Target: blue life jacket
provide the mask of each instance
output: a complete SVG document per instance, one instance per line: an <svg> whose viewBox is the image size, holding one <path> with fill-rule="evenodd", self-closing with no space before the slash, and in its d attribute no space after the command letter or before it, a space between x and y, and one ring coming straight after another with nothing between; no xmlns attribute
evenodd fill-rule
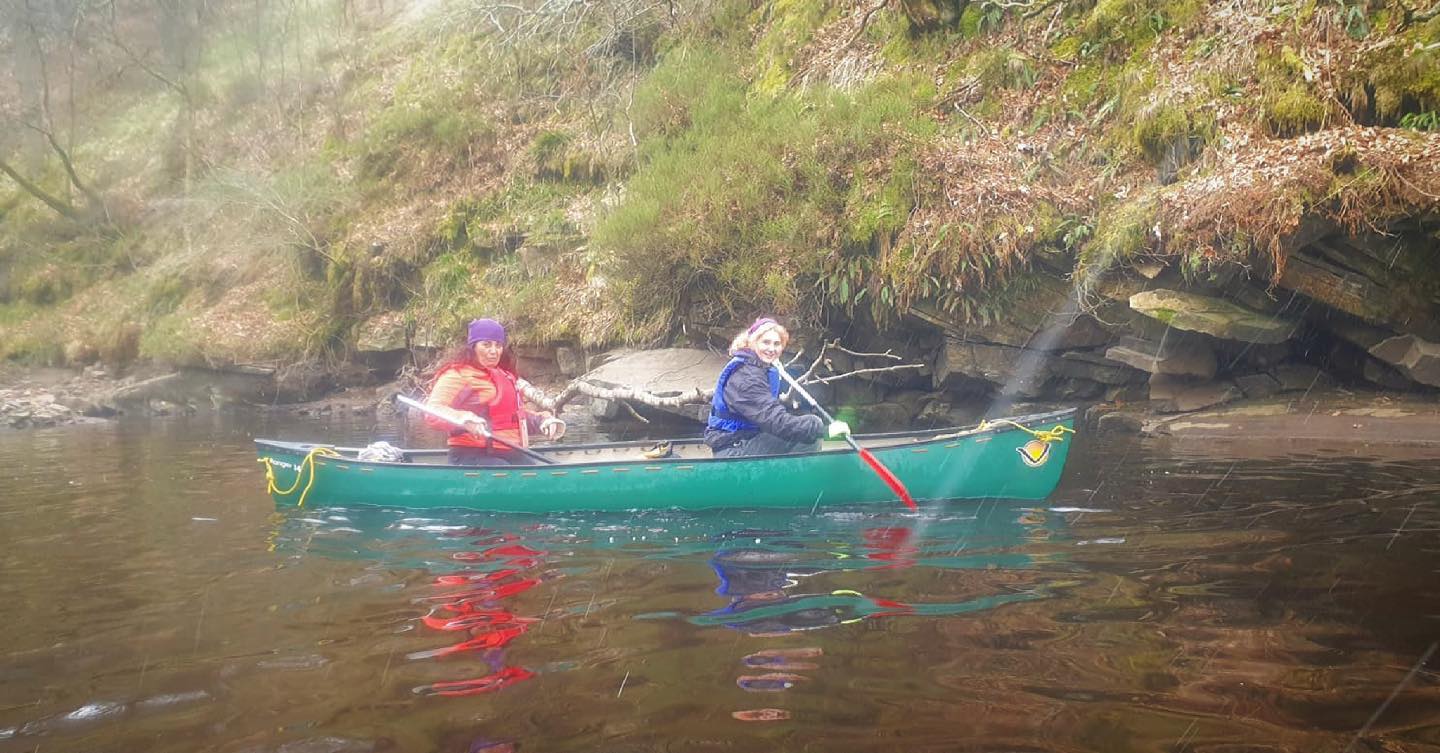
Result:
<svg viewBox="0 0 1440 753"><path fill-rule="evenodd" d="M746 363L746 359L738 356L732 358L720 373L712 400L712 409L707 422L707 428L728 432L735 432L745 430L759 430L759 427L729 409L725 401L724 394L727 382L737 368ZM780 377L776 367L770 367L767 371L767 378L771 396L778 399L780 391Z"/></svg>

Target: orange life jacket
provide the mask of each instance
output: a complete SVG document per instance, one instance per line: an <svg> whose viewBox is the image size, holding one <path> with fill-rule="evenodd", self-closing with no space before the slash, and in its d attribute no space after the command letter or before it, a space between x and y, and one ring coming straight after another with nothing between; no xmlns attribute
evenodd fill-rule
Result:
<svg viewBox="0 0 1440 753"><path fill-rule="evenodd" d="M487 421L491 432L505 442L522 447L526 445L522 424L526 414L520 400L515 376L502 368L486 368L463 362L448 364L437 372L432 389L445 374L454 372L459 375L465 384L451 401L448 407L474 413ZM433 426L450 430L450 436L446 444L451 446L487 448L494 452L509 452L504 446L444 422L426 420ZM487 384L494 387L494 392L488 401L481 398L482 388Z"/></svg>

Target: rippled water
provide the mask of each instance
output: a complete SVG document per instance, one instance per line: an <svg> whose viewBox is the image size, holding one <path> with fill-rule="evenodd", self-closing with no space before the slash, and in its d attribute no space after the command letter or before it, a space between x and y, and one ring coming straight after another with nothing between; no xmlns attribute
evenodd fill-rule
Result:
<svg viewBox="0 0 1440 753"><path fill-rule="evenodd" d="M668 512L531 517L455 512L427 515L373 508L276 510L248 442L253 435L359 442L375 432L369 424L305 422L240 415L145 421L0 435L0 593L7 636L0 665L0 751L627 751L1440 751L1438 566L1440 472L1429 459L1356 458L1341 451L1245 459L1218 447L1197 455L1158 445L1078 441L1059 492L1045 504L955 503L908 515L900 509L839 509L820 513Z"/></svg>

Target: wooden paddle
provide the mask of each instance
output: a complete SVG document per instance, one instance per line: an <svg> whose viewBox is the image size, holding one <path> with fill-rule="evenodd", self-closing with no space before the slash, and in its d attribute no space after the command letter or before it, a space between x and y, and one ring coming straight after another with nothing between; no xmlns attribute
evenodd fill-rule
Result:
<svg viewBox="0 0 1440 753"><path fill-rule="evenodd" d="M917 510L917 504L902 482L867 449L862 447L847 433L844 440L857 452L866 465L889 486L911 510ZM783 366L777 364L775 367L784 380L818 411L827 424L835 421L819 404L786 370Z"/></svg>
<svg viewBox="0 0 1440 753"><path fill-rule="evenodd" d="M470 427L460 420L442 413L424 404L403 395L396 395L396 399L400 402L424 413L468 431ZM515 451L542 464L556 464L555 460L511 443L493 435L487 428L482 428L479 433L488 440Z"/></svg>

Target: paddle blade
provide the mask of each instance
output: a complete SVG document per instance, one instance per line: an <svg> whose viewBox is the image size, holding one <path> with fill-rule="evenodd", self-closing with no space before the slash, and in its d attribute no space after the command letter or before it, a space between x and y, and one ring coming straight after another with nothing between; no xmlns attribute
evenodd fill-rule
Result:
<svg viewBox="0 0 1440 753"><path fill-rule="evenodd" d="M901 481L867 449L857 446L858 453L864 462L899 496L909 509L914 510L918 509L915 501Z"/></svg>

